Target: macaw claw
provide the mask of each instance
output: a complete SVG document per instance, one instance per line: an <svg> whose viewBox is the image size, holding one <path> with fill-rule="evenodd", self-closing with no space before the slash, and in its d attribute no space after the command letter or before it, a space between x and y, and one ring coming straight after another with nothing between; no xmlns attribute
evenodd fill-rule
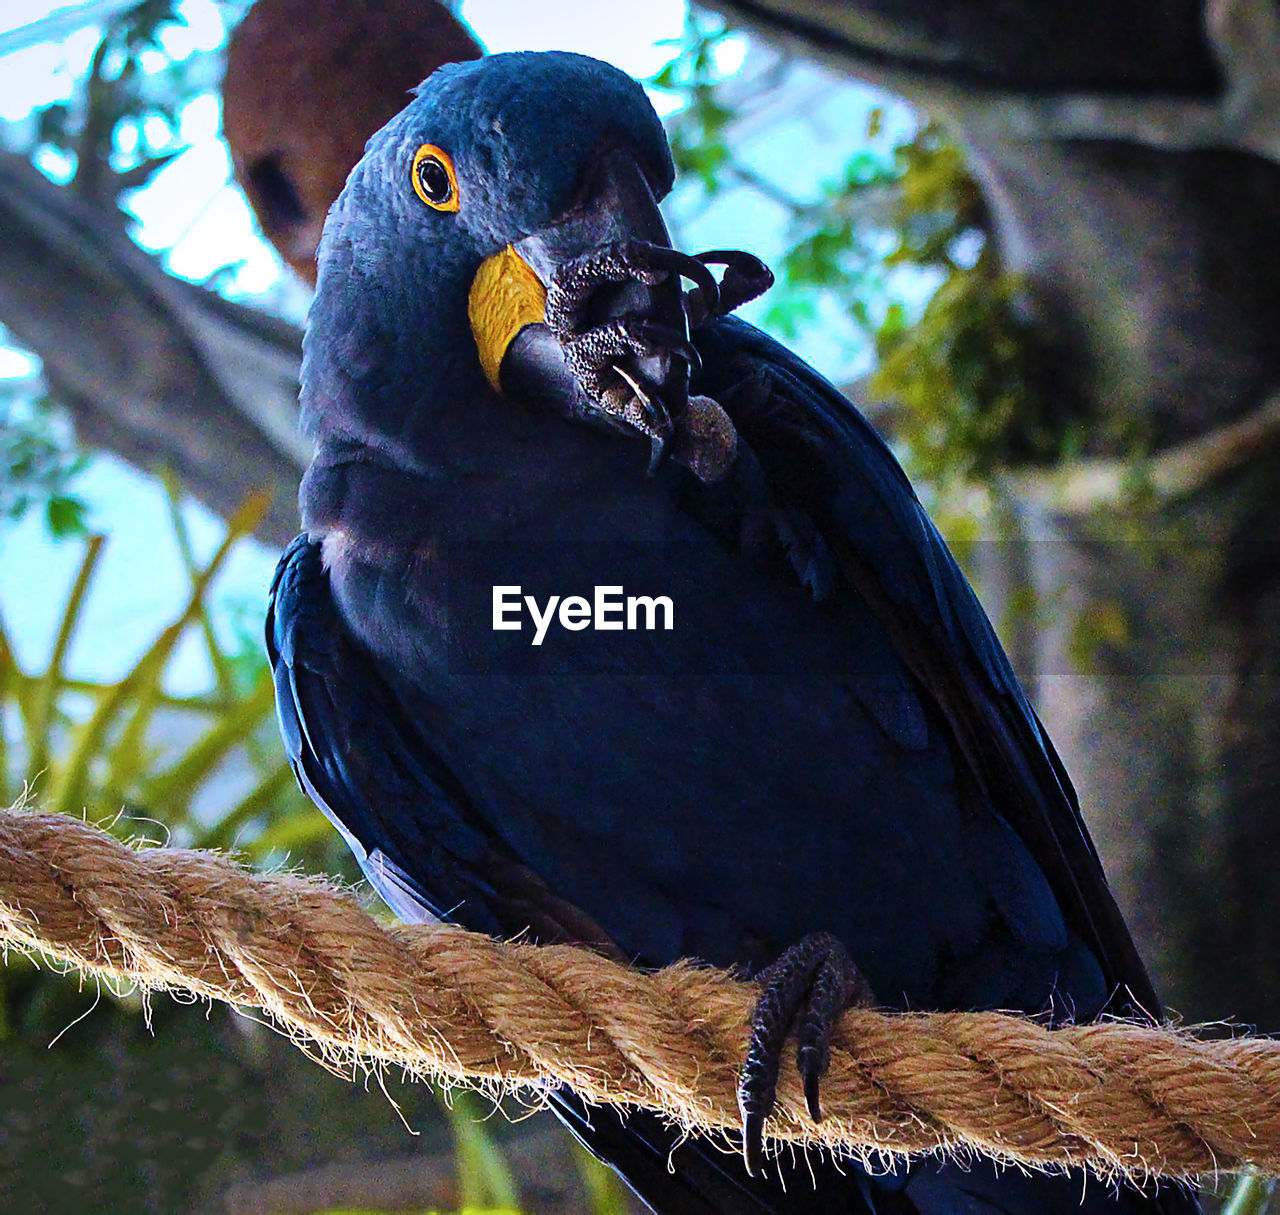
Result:
<svg viewBox="0 0 1280 1215"><path fill-rule="evenodd" d="M579 331L591 300L604 284L620 284L635 281L651 287L662 283L673 273L691 279L714 307L718 305L719 288L714 276L701 260L671 248L640 240L629 240L602 247L565 262L556 272L548 287L546 306L546 322L557 335Z"/></svg>
<svg viewBox="0 0 1280 1215"><path fill-rule="evenodd" d="M619 416L652 439L666 441L687 404L689 373L701 364L689 337L683 294L675 282L661 292L653 290L675 277L690 277L697 285L696 290L719 302L718 284L705 265L684 253L646 241L630 240L601 247L567 261L556 270L547 289L545 321L564 349L565 360L587 396L608 413Z"/></svg>
<svg viewBox="0 0 1280 1215"><path fill-rule="evenodd" d="M773 275L760 259L739 250L715 250L693 256L648 241L630 240L598 248L562 264L547 288L545 318L582 390L597 408L650 438L650 474L672 453L704 481L718 480L730 469L737 449L736 433L724 410L708 397L689 397L689 382L702 366L689 330L726 314L769 287ZM654 293L653 288L668 283L673 275L693 281L690 291ZM719 283L708 267L713 263L726 267Z"/></svg>
<svg viewBox="0 0 1280 1215"><path fill-rule="evenodd" d="M841 941L830 933L816 933L802 938L756 977L762 988L751 1022L747 1057L737 1091L743 1126L743 1155L748 1173L757 1174L763 1166L763 1133L766 1120L774 1106L784 1044L793 1029L796 1037L797 1061L809 1114L816 1123L822 1118L819 1096L820 1081L829 1063L829 1039L842 1013L852 1005L873 1005L874 995Z"/></svg>
<svg viewBox="0 0 1280 1215"><path fill-rule="evenodd" d="M754 255L740 250L709 250L694 255L695 260L705 266L724 265L724 273L713 296L704 294L700 285L685 294L685 308L690 328L694 330L709 320L725 316L766 291L774 283L774 275L765 262Z"/></svg>

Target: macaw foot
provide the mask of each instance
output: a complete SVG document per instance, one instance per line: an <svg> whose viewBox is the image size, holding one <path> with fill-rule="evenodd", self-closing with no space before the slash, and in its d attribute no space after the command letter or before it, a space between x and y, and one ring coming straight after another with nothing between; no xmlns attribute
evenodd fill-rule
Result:
<svg viewBox="0 0 1280 1215"><path fill-rule="evenodd" d="M698 475L713 480L731 463L733 447L723 438L733 427L709 398L697 398L689 422L688 376L701 366L688 330L731 311L767 288L773 276L761 259L742 251L716 250L694 256L645 241L633 240L602 247L562 264L547 289L544 320L562 347L566 363L587 396L604 412L650 437L657 462L671 438L685 431L675 450L690 452ZM673 277L690 279L695 285L688 292L652 291ZM714 264L726 267L719 283L708 267Z"/></svg>
<svg viewBox="0 0 1280 1215"><path fill-rule="evenodd" d="M819 1083L828 1065L830 1036L840 1016L849 1006L874 1004L874 995L842 943L830 933L814 933L798 941L756 977L763 988L752 1017L747 1059L738 1085L738 1100L743 1122L743 1153L747 1171L755 1175L763 1163L763 1127L774 1106L784 1044L793 1027L797 1044L797 1067L801 1074L808 1111L815 1122L820 1121Z"/></svg>
<svg viewBox="0 0 1280 1215"><path fill-rule="evenodd" d="M681 386L674 402L665 402L663 389L671 376L671 360L679 359L687 369L699 367L700 360L689 339L679 291L659 296L642 288L654 288L674 275L691 278L708 297L718 301L718 283L705 265L683 253L644 241L632 240L599 248L562 264L548 287L544 320L562 346L566 362L589 398L652 438L665 439L673 432L675 418L687 402L687 372L677 378Z"/></svg>
<svg viewBox="0 0 1280 1215"><path fill-rule="evenodd" d="M694 254L695 260L705 266L724 265L724 271L715 296L705 296L700 284L685 294L685 309L690 329L695 329L710 320L725 316L766 291L774 283L774 276L768 265L755 255L739 250L712 250Z"/></svg>

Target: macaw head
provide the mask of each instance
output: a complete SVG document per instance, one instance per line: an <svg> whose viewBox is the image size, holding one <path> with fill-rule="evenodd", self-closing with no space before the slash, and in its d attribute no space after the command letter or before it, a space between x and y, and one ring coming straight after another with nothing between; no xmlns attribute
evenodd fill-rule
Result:
<svg viewBox="0 0 1280 1215"><path fill-rule="evenodd" d="M314 433L335 430L430 470L448 466L453 432L449 420L492 391L503 350L521 326L539 318L547 283L564 262L607 244L634 238L665 245L669 241L656 205L673 184L674 168L663 128L639 83L605 63L567 52L503 54L442 68L419 87L411 104L373 137L329 215L319 253L319 275L304 348L303 424Z"/></svg>

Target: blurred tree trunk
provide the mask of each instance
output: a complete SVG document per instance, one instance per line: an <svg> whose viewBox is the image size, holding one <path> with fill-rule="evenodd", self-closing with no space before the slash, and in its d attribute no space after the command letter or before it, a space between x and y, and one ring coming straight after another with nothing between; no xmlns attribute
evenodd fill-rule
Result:
<svg viewBox="0 0 1280 1215"><path fill-rule="evenodd" d="M191 493L225 517L254 489L271 488L274 501L258 533L265 542L283 545L297 530L296 488L309 448L296 430L300 334L294 326L169 275L129 239L116 208L88 205L71 188L55 186L17 155L0 153L0 323L41 359L51 393L72 410L81 442L110 450L149 472L168 464Z"/></svg>
<svg viewBox="0 0 1280 1215"><path fill-rule="evenodd" d="M1280 458L1275 393L1280 384L1280 9L1270 0L1102 0L976 4L958 0L717 0L715 7L767 36L894 91L948 122L970 149L1007 266L1025 276L1033 305L1048 330L1063 410L1088 409L1094 446L1077 466L1010 477L1030 543L1000 578L1006 585L1029 572L1048 626L1038 631L1028 679L1080 791L1085 811L1142 949L1170 1006L1189 1018L1235 1017L1280 1031ZM1153 454L1146 493L1126 493L1114 459L1132 450L1134 435Z"/></svg>

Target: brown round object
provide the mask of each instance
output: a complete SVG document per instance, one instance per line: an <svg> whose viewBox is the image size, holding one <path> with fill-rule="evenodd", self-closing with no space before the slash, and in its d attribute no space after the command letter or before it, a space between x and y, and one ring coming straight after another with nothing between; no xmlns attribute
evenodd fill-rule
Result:
<svg viewBox="0 0 1280 1215"><path fill-rule="evenodd" d="M724 477L732 467L737 455L739 436L730 417L720 404L706 396L694 395L689 397L687 410L678 421L672 440L673 458L686 465L701 481L712 483Z"/></svg>
<svg viewBox="0 0 1280 1215"><path fill-rule="evenodd" d="M268 237L288 264L309 283L315 280L315 251L326 214L371 135L409 102L408 92L443 63L478 58L483 52L471 33L436 0L259 0L230 37L223 88L224 128L235 174Z"/></svg>

